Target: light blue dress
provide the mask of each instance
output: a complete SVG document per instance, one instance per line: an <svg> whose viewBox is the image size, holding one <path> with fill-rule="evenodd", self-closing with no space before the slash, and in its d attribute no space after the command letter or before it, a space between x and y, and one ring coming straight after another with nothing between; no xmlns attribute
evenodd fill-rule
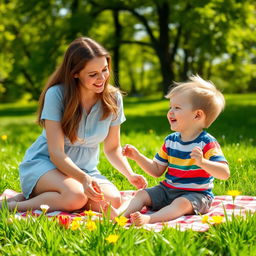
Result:
<svg viewBox="0 0 256 256"><path fill-rule="evenodd" d="M82 142L76 142L72 145L67 137L65 139L65 152L79 168L83 170L91 176L95 175L101 178L107 179L98 172L97 167L99 160L99 145L107 136L111 126L119 125L126 120L123 111L123 103L121 94L117 92L118 115L116 120L112 114L104 120L100 120L102 115L101 101L99 99L95 104L88 115L85 110L79 125L78 132L78 137L85 140ZM23 160L19 167L20 175L20 180L21 186L24 196L28 199L34 187L41 176L51 170L56 169L56 167L50 160L45 130L43 129L42 133L26 152ZM44 119L56 121L61 121L63 113L63 86L59 85L55 85L46 92L44 104L41 116L41 119Z"/></svg>

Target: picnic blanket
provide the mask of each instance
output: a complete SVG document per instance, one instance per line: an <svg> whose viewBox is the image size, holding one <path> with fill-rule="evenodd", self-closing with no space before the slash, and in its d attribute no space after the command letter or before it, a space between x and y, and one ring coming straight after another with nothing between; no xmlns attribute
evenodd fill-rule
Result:
<svg viewBox="0 0 256 256"><path fill-rule="evenodd" d="M223 195L219 196L216 196L208 213L202 216L196 215L191 215L183 216L171 221L160 223L150 224L146 224L142 227L148 230L161 231L164 226L175 228L184 231L190 229L197 231L203 232L208 230L211 224L202 220L208 218L210 219L215 216L226 216L230 219L232 215L237 216L241 216L246 217L247 212L255 213L256 209L256 197L252 196L248 196L242 195L238 196L233 200L231 196L227 195ZM71 219L80 216L84 216L84 212L75 212L73 213L58 211L50 212L45 215L49 217L64 216L69 216ZM6 189L0 197L0 200L4 198L9 198L14 196L18 193L10 189ZM135 195L135 191L121 191L122 199L127 200ZM28 213L24 212L17 212L15 215L16 218L26 218ZM30 213L34 216L40 216L43 212L39 210L35 210ZM143 213L151 213L144 208ZM127 229L131 224L130 222L126 225ZM99 212L96 216L100 216ZM225 218L222 219L225 220Z"/></svg>

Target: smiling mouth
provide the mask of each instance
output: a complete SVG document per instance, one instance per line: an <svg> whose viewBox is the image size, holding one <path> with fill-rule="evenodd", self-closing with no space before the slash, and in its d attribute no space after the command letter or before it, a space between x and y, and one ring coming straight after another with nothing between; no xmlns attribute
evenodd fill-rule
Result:
<svg viewBox="0 0 256 256"><path fill-rule="evenodd" d="M93 85L99 88L103 86L105 84L103 83L99 84L95 84Z"/></svg>

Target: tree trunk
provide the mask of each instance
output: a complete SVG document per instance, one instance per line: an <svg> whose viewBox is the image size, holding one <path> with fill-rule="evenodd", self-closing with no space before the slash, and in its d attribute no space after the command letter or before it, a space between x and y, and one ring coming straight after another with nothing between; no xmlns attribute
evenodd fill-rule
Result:
<svg viewBox="0 0 256 256"><path fill-rule="evenodd" d="M120 51L121 32L122 28L119 19L119 11L117 10L113 10L113 17L115 29L115 40L113 50L113 64L114 82L115 86L120 87L119 78L119 69Z"/></svg>
<svg viewBox="0 0 256 256"><path fill-rule="evenodd" d="M156 3L157 7L158 18L159 24L159 32L158 47L155 49L160 61L160 68L163 79L162 84L163 82L163 91L164 95L167 93L169 88L171 84L174 79L173 63L173 59L169 48L170 43L169 34L169 26L168 28L169 20L169 5L168 1L164 2L160 3L162 4Z"/></svg>

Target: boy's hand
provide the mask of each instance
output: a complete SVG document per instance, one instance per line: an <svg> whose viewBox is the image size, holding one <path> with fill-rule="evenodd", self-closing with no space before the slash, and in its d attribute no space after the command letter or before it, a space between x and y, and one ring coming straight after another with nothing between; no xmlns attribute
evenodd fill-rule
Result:
<svg viewBox="0 0 256 256"><path fill-rule="evenodd" d="M199 166L201 166L203 162L204 159L203 154L203 150L202 152L201 148L197 147L194 147L190 155L192 159L196 160L195 161L195 164Z"/></svg>
<svg viewBox="0 0 256 256"><path fill-rule="evenodd" d="M139 152L138 149L131 145L127 144L122 148L122 152L123 156L125 156L133 160L136 160L134 159L138 156Z"/></svg>
<svg viewBox="0 0 256 256"><path fill-rule="evenodd" d="M129 177L129 182L133 185L138 189L142 189L147 187L148 183L145 177L141 175L137 174L134 173L133 175Z"/></svg>

